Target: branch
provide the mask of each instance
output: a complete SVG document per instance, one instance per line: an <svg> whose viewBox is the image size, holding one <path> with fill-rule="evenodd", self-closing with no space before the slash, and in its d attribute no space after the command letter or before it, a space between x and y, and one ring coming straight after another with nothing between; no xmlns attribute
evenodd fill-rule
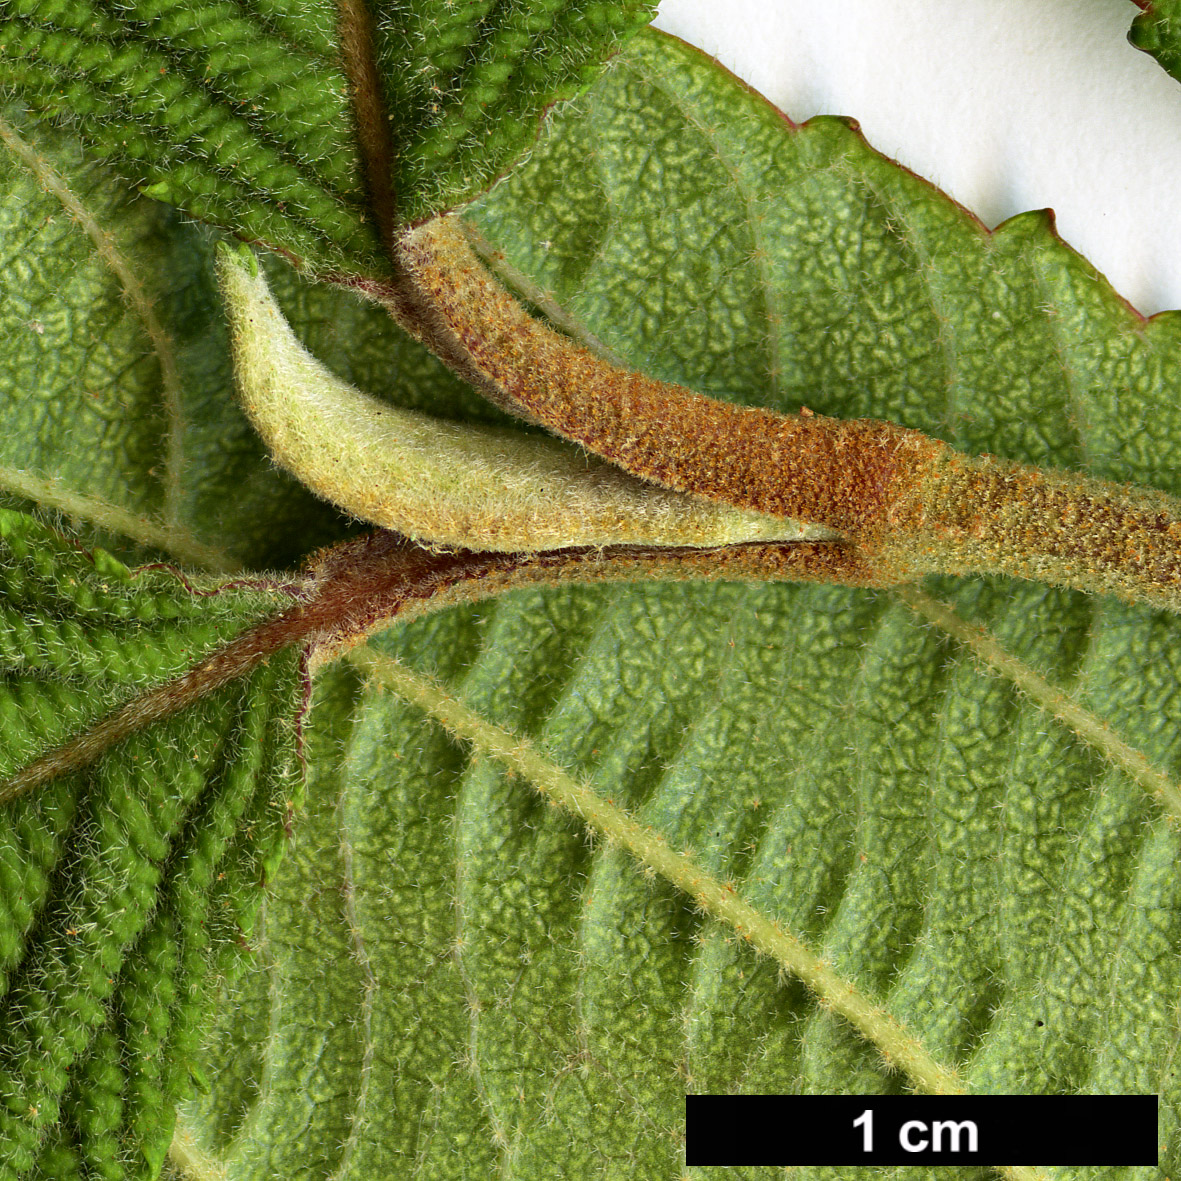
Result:
<svg viewBox="0 0 1181 1181"><path fill-rule="evenodd" d="M619 546L570 548L532 553L475 552L464 550L441 553L422 548L393 533L380 532L324 550L315 558L294 606L273 619L245 631L206 660L180 676L136 696L63 745L43 755L0 784L0 806L56 778L89 765L132 734L176 714L234 680L250 673L276 652L303 643L307 656L321 663L397 620L406 620L451 605L472 602L524 587L643 580L821 581L857 586L875 585L856 551L840 542L745 544L720 548Z"/></svg>
<svg viewBox="0 0 1181 1181"><path fill-rule="evenodd" d="M532 318L493 278L471 249L457 219L445 216L406 232L396 246L401 273L416 290L419 311L403 324L445 360L463 354L456 370L500 406L578 442L633 474L670 488L757 512L801 520L834 529L860 551L878 583L901 583L928 573L1001 573L1181 610L1181 500L1071 473L1050 472L986 456L968 457L940 441L891 423L869 420L840 421L803 411L797 416L724 403L613 365Z"/></svg>

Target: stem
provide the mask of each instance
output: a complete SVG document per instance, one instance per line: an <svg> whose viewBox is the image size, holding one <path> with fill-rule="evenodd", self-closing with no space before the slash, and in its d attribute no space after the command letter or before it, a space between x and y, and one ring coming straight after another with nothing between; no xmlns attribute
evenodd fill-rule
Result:
<svg viewBox="0 0 1181 1181"><path fill-rule="evenodd" d="M391 533L380 533L328 550L316 571L315 598L319 623L304 632L312 639L316 663L332 658L397 619L404 621L445 607L477 601L528 587L639 581L805 581L866 587L878 585L857 550L841 542L815 541L741 544L715 548L652 546L582 547L523 553L454 551L435 554Z"/></svg>
<svg viewBox="0 0 1181 1181"><path fill-rule="evenodd" d="M433 313L432 340L450 335L453 348L466 352L480 389L499 405L580 443L632 473L665 486L767 514L819 523L838 530L889 566L872 542L919 473L946 445L890 423L861 420L846 422L809 414L793 416L721 402L616 366L531 318L495 280L471 250L457 218L439 218L404 235L398 248L401 265ZM901 581L907 571L890 569L891 581Z"/></svg>
<svg viewBox="0 0 1181 1181"><path fill-rule="evenodd" d="M632 546L571 548L533 553L433 552L385 531L333 547L317 555L299 602L273 619L246 630L206 660L180 676L140 694L67 743L43 755L0 784L0 806L54 779L88 766L129 735L172 716L238 678L246 676L276 652L303 643L319 662L393 622L459 603L471 602L527 586L645 580L818 581L860 586L877 585L856 550L840 542L752 543L713 549Z"/></svg>
<svg viewBox="0 0 1181 1181"><path fill-rule="evenodd" d="M281 314L251 256L219 248L218 273L231 328L234 366L240 401L274 459L304 485L355 517L433 546L516 552L584 546L639 545L718 547L747 541L817 540L829 531L804 532L799 524L655 486L554 437L498 427L448 422L374 398L340 380L307 352Z"/></svg>
<svg viewBox="0 0 1181 1181"><path fill-rule="evenodd" d="M860 550L879 583L909 582L926 573L999 573L1124 597L1181 612L1181 501L1158 492L1133 489L1091 478L958 453L947 444L895 424L870 420L840 421L803 411L797 416L720 402L614 365L534 319L497 283L473 252L456 217L439 218L404 234L396 248L401 272L418 293L415 322L401 321L446 360L462 354L457 370L499 405L584 445L630 472L667 487L764 513L831 527Z"/></svg>
<svg viewBox="0 0 1181 1181"><path fill-rule="evenodd" d="M1181 500L1163 494L1064 472L1047 472L987 456L967 457L950 449L931 466L913 495L922 508L914 534L897 537L895 544L910 551L918 569L950 573L1000 573L1093 592L1103 592L1181 612Z"/></svg>

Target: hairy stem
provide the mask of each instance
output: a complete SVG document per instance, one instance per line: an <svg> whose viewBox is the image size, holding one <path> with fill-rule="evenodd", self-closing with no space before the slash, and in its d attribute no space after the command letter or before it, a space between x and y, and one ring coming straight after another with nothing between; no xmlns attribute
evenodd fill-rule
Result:
<svg viewBox="0 0 1181 1181"><path fill-rule="evenodd" d="M129 735L173 715L234 680L250 673L277 651L302 643L320 661L393 622L459 603L470 602L527 586L645 580L818 581L860 586L876 585L856 551L840 542L751 543L711 549L642 546L584 547L525 553L455 551L440 553L425 549L385 531L327 549L314 562L296 604L273 619L245 631L205 661L176 678L140 694L67 743L41 756L0 784L0 806L60 776L88 766Z"/></svg>
<svg viewBox="0 0 1181 1181"><path fill-rule="evenodd" d="M860 550L878 582L905 582L927 573L1001 573L1181 609L1181 500L1074 474L1048 472L986 456L970 457L937 440L892 423L869 420L841 421L805 412L793 416L725 403L618 367L531 317L493 278L473 252L456 217L437 219L403 234L396 251L401 271L418 293L415 322L402 321L445 359L464 355L456 369L499 405L580 443L626 470L664 486L749 510L829 526Z"/></svg>
<svg viewBox="0 0 1181 1181"><path fill-rule="evenodd" d="M430 545L513 552L610 545L721 546L750 541L802 540L806 534L797 523L657 487L554 437L501 428L447 422L374 398L340 380L302 346L284 319L251 255L222 247L217 267L230 322L236 382L241 403L274 458L304 485L356 517Z"/></svg>

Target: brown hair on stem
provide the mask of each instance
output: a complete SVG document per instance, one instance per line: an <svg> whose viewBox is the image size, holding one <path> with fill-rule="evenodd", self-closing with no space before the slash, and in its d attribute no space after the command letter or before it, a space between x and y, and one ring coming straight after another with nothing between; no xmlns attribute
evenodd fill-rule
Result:
<svg viewBox="0 0 1181 1181"><path fill-rule="evenodd" d="M390 308L403 324L494 402L658 484L750 510L828 526L856 547L877 585L901 582L932 572L1009 574L1181 610L1181 500L1070 473L1047 472L987 456L971 457L912 429L876 420L842 421L804 412L796 416L724 403L609 363L531 316L500 286L472 251L457 217L441 217L403 233L394 252L402 277L416 292L414 316Z"/></svg>
<svg viewBox="0 0 1181 1181"><path fill-rule="evenodd" d="M313 557L297 602L274 618L247 629L188 672L137 695L64 744L41 755L0 784L0 806L56 778L83 769L133 733L172 716L233 681L247 675L279 651L300 644L317 663L331 658L389 624L453 605L473 602L523 587L644 580L818 581L858 586L878 585L856 550L840 542L750 543L719 548L618 546L605 548L587 547L525 553L427 550L396 534L382 531L328 548Z"/></svg>

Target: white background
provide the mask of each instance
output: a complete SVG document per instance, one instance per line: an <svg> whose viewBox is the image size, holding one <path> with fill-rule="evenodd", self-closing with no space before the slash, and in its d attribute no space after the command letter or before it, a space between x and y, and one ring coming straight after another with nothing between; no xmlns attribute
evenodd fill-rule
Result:
<svg viewBox="0 0 1181 1181"><path fill-rule="evenodd" d="M1127 44L1126 33L1138 9L1130 0L662 0L657 25L707 50L798 121L821 112L857 117L870 144L946 190L991 226L1024 209L1053 207L1061 235L1105 273L1115 288L1144 313L1181 306L1181 88L1150 57Z"/></svg>

